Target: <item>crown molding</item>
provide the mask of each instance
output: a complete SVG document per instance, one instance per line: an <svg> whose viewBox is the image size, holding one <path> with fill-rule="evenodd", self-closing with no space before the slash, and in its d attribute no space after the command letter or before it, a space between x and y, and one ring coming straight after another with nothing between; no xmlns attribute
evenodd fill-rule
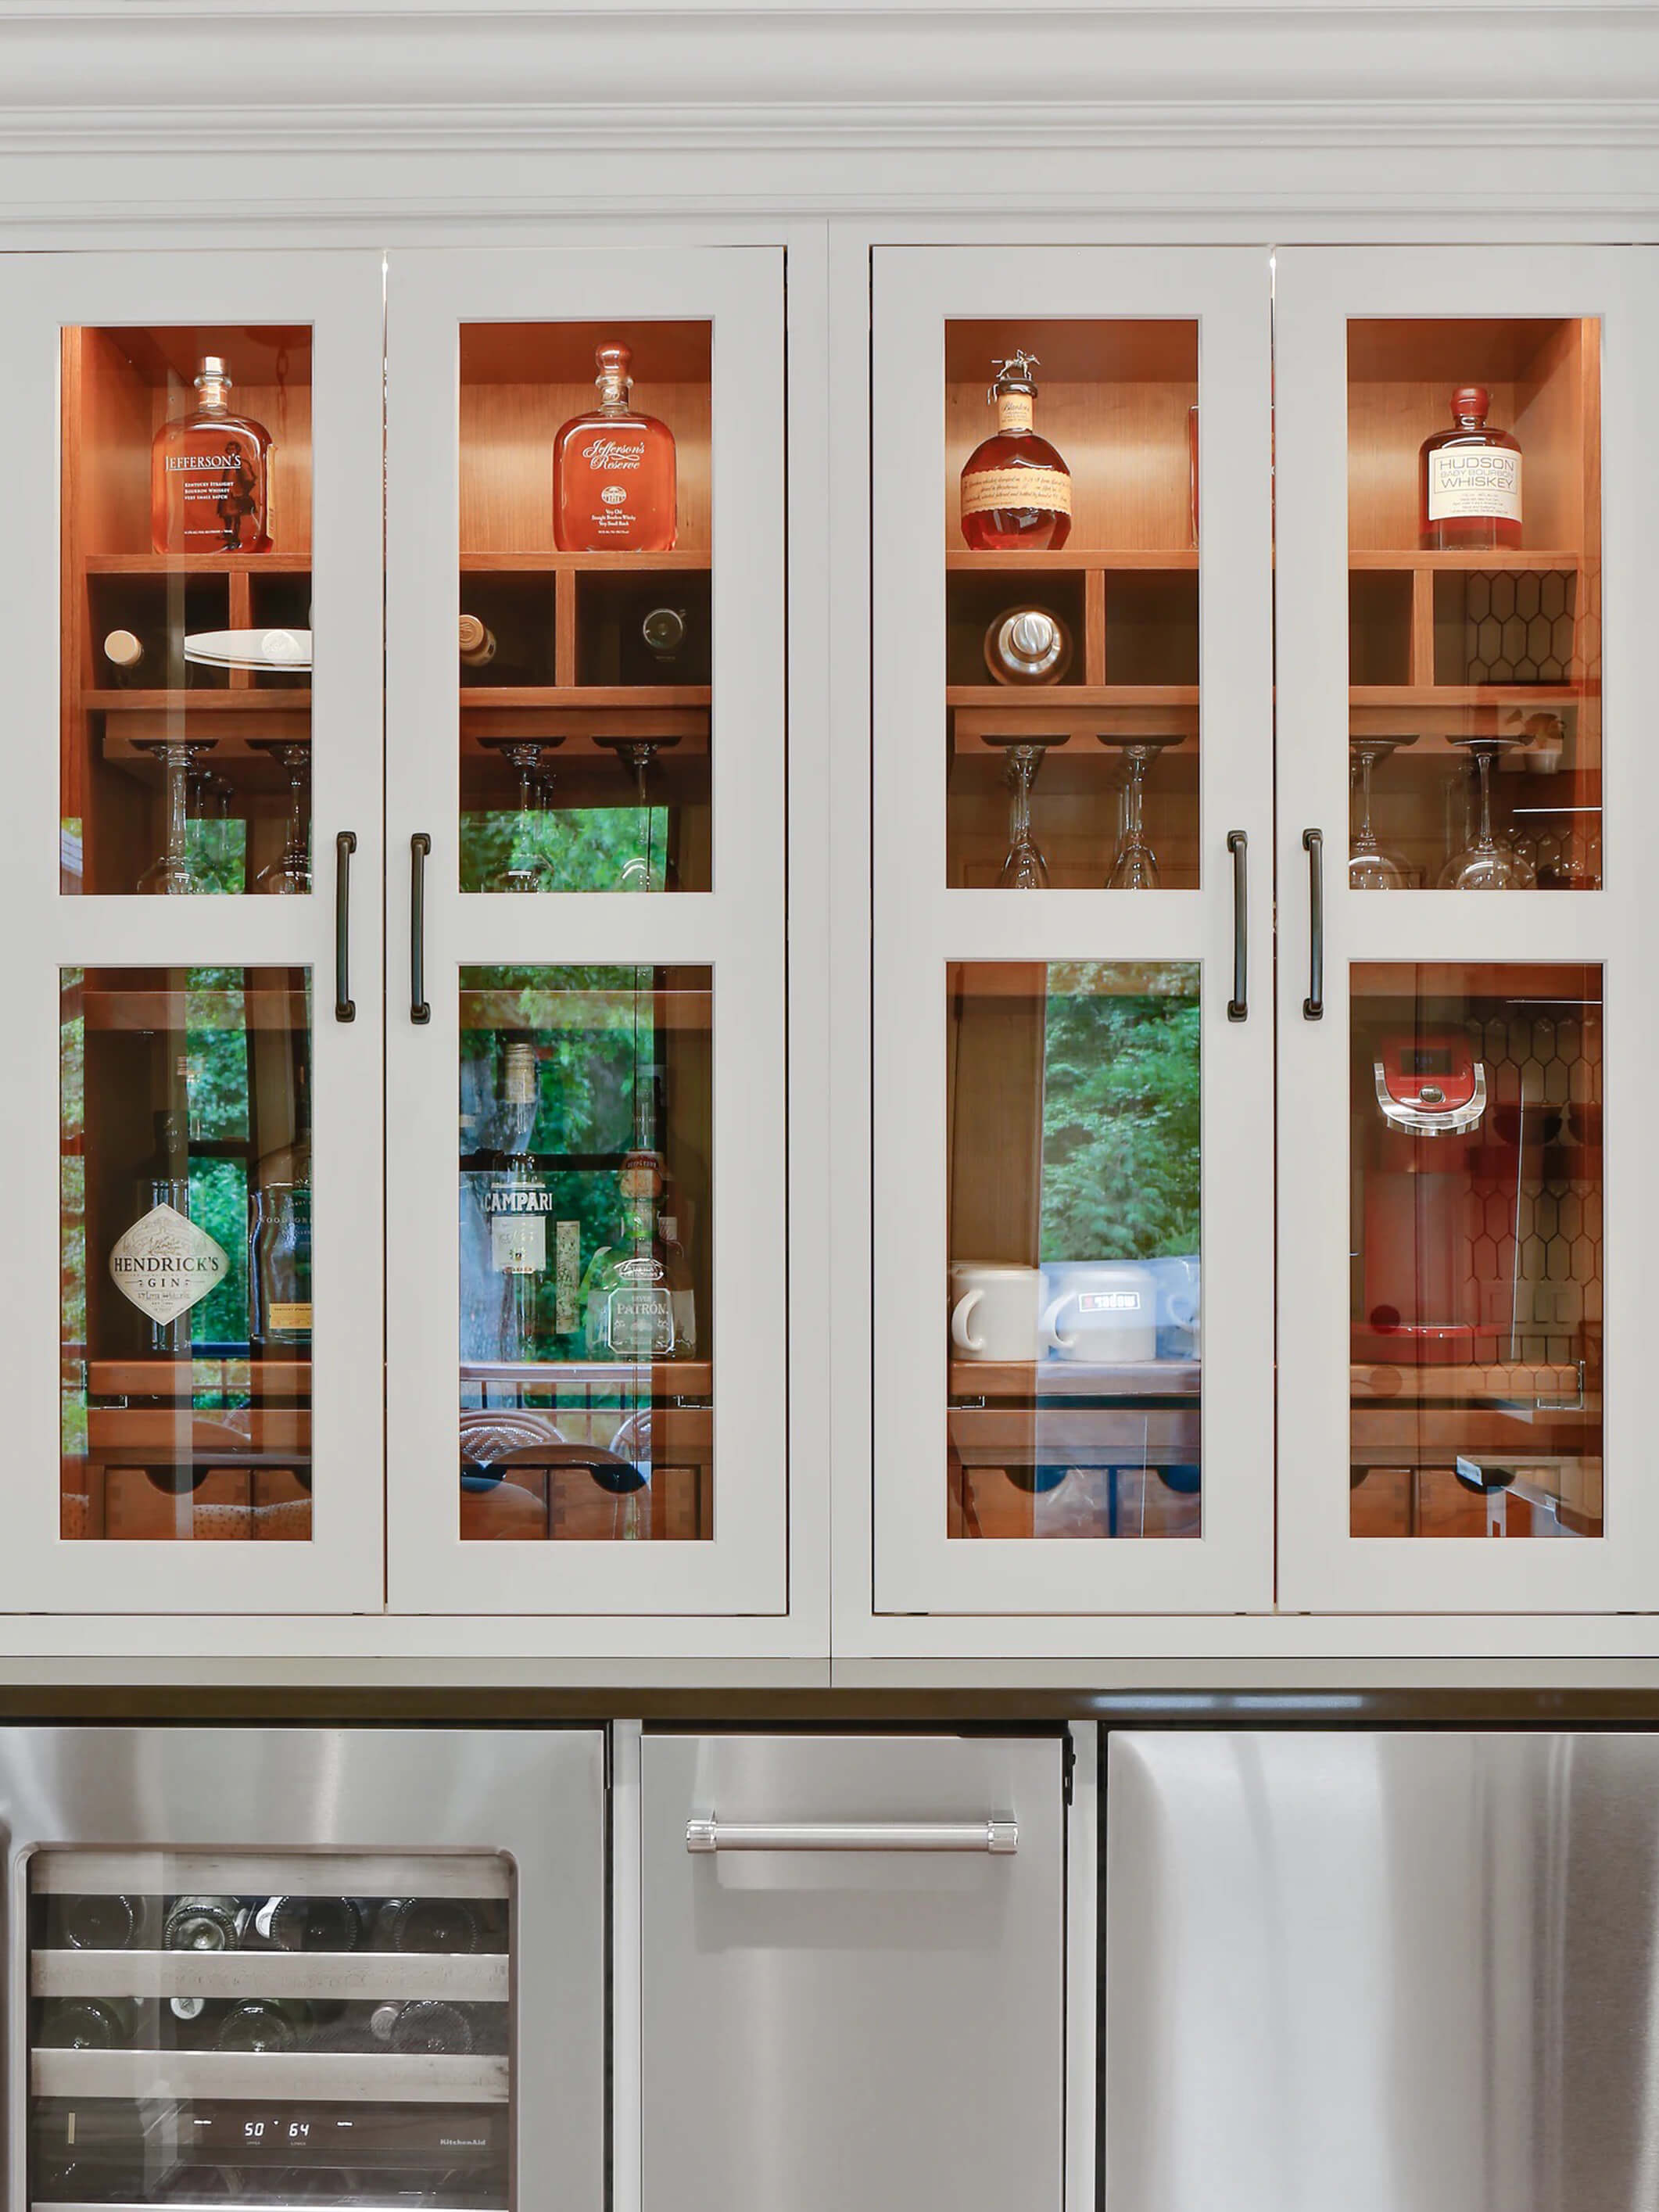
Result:
<svg viewBox="0 0 1659 2212"><path fill-rule="evenodd" d="M1470 0L1441 8L1313 0L1169 0L1162 6L945 5L697 8L684 0L647 9L503 4L476 9L421 0L359 0L332 9L275 0L60 0L49 9L0 3L0 155L313 156L401 152L601 153L631 148L702 154L949 149L989 158L1006 179L1011 158L1055 149L1507 146L1659 152L1659 9L1649 0L1521 0L1515 5Z"/></svg>

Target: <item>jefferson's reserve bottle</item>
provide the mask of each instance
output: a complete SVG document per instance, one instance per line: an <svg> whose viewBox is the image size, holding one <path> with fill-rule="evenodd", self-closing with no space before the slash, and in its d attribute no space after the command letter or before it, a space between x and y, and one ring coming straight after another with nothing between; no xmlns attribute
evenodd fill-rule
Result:
<svg viewBox="0 0 1659 2212"><path fill-rule="evenodd" d="M188 414L162 423L152 447L152 537L154 551L162 554L204 554L267 551L271 549L271 435L262 424L230 411L231 380L222 358L207 356L195 380L198 404Z"/></svg>
<svg viewBox="0 0 1659 2212"><path fill-rule="evenodd" d="M677 539L675 441L666 424L631 408L630 348L616 343L596 349L599 406L566 422L556 434L553 452L554 542L559 550L656 552L672 550Z"/></svg>

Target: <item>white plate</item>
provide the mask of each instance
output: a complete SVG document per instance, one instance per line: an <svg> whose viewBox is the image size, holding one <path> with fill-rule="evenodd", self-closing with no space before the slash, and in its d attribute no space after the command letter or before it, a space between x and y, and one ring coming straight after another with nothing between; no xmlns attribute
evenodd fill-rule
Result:
<svg viewBox="0 0 1659 2212"><path fill-rule="evenodd" d="M205 665L303 672L312 668L313 633L309 629L254 628L189 635L185 641L185 660Z"/></svg>

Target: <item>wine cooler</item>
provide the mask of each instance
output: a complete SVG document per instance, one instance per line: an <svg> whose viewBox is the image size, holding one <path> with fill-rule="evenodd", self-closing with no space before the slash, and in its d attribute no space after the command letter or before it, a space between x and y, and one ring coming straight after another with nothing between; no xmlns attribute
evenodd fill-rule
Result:
<svg viewBox="0 0 1659 2212"><path fill-rule="evenodd" d="M599 2212L605 2197L605 1751L599 1731L16 1729L0 1730L0 1808L7 1838L9 2204L41 2211L237 2203L252 2211L306 2203L386 2212Z"/></svg>

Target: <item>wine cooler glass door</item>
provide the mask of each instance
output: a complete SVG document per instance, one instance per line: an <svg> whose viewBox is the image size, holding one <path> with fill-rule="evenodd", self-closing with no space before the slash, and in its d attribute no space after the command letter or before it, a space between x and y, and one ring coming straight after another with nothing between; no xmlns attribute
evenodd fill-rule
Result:
<svg viewBox="0 0 1659 2212"><path fill-rule="evenodd" d="M384 1601L381 1176L380 815L383 281L375 253L29 255L0 260L0 393L15 446L0 593L16 626L6 903L12 951L0 989L10 1049L0 1082L0 1130L16 1169L14 1250L1 1309L14 1369L10 1431L19 1468L0 1571L0 1611L210 1615L378 1610Z"/></svg>
<svg viewBox="0 0 1659 2212"><path fill-rule="evenodd" d="M1280 1143L1280 1602L1312 1610L1489 1613L1645 1607L1659 1506L1646 1475L1640 1391L1642 1281L1656 1221L1645 1130L1659 1057L1644 1000L1652 894L1643 850L1655 700L1638 595L1659 550L1648 486L1659 455L1636 368L1659 345L1659 281L1638 252L1489 249L1281 254L1277 284Z"/></svg>
<svg viewBox="0 0 1659 2212"><path fill-rule="evenodd" d="M1061 1618L1271 1604L1272 1188L1260 1170L1272 1137L1269 286L1259 253L878 248L874 260L872 564L875 616L871 803L874 911L874 1586L879 1613L1022 1616L999 1634L1048 1649L1099 1633Z"/></svg>
<svg viewBox="0 0 1659 2212"><path fill-rule="evenodd" d="M785 1314L783 264L775 250L420 255L393 258L390 284L390 704L394 969L391 1131L390 1580L397 1607L594 1616L778 1614L787 1611L787 1354Z"/></svg>
<svg viewBox="0 0 1659 2212"><path fill-rule="evenodd" d="M12 1989L25 1992L10 2049L12 2201L43 2209L237 2203L276 2212L302 2203L438 2212L544 2212L603 2203L602 1744L597 1734L182 1732L173 1737L94 1729L1 1742L12 1839ZM165 1836L137 1808L149 1790L167 1814ZM520 2102L514 2086L527 2062L535 2088ZM84 1826L97 1845L63 1839Z"/></svg>

